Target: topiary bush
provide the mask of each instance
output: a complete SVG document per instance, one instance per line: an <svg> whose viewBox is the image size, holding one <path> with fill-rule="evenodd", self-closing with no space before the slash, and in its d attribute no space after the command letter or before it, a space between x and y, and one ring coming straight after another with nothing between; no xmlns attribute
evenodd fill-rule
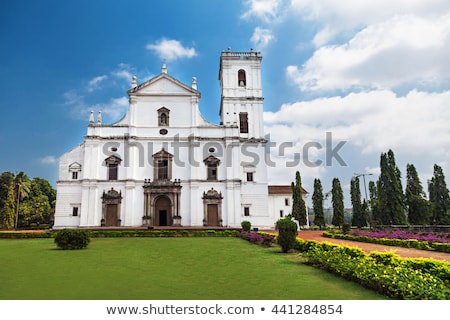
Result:
<svg viewBox="0 0 450 320"><path fill-rule="evenodd" d="M297 234L298 227L296 223L287 217L277 221L275 227L278 232L277 243L281 246L283 253L285 253L294 248L296 242Z"/></svg>
<svg viewBox="0 0 450 320"><path fill-rule="evenodd" d="M54 241L59 248L65 250L70 250L83 249L87 247L90 241L90 235L87 230L73 229L64 229L57 232Z"/></svg>
<svg viewBox="0 0 450 320"><path fill-rule="evenodd" d="M251 223L248 221L243 221L241 222L241 226L243 230L244 231L250 231L251 227Z"/></svg>

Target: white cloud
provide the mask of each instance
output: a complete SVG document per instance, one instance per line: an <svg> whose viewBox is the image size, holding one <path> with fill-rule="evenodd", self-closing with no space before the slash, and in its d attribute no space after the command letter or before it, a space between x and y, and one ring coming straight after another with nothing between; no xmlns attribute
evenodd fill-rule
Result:
<svg viewBox="0 0 450 320"><path fill-rule="evenodd" d="M56 157L52 156L46 156L39 159L39 161L40 163L45 164L53 164L57 163L58 159Z"/></svg>
<svg viewBox="0 0 450 320"><path fill-rule="evenodd" d="M260 27L256 27L252 36L250 40L257 48L263 48L267 46L273 39L274 41L274 36L271 30L262 28Z"/></svg>
<svg viewBox="0 0 450 320"><path fill-rule="evenodd" d="M247 19L254 16L255 17L267 22L277 17L280 6L280 0L246 0L246 4L248 8L246 12L240 17L243 19Z"/></svg>
<svg viewBox="0 0 450 320"><path fill-rule="evenodd" d="M182 58L191 58L197 55L195 48L184 47L179 41L175 40L167 39L163 38L155 43L149 44L145 47L149 50L154 52L158 55L161 60L169 61L173 61Z"/></svg>
<svg viewBox="0 0 450 320"><path fill-rule="evenodd" d="M132 75L132 70L131 66L127 64L122 63L120 64L119 64L117 69L111 72L111 75L115 77L116 78L125 80L128 82L130 82L132 78L133 74Z"/></svg>
<svg viewBox="0 0 450 320"><path fill-rule="evenodd" d="M90 92L91 92L100 88L102 82L108 78L108 76L104 75L100 76L98 76L90 80L88 84L87 91Z"/></svg>
<svg viewBox="0 0 450 320"><path fill-rule="evenodd" d="M347 43L340 45L326 46L319 48L309 60L300 68L296 66L288 66L286 70L289 78L303 90L344 90L352 88L369 88L382 89L414 84L437 86L450 80L450 61L447 56L450 49L450 14L434 19L426 19L415 16L398 16L383 22L369 26L360 31Z"/></svg>
<svg viewBox="0 0 450 320"><path fill-rule="evenodd" d="M391 0L363 1L343 0L339 1L333 0L291 0L291 11L299 15L306 20L313 21L318 26L319 30L313 42L318 46L324 45L332 40L335 36L349 31L353 31L366 26L384 21L395 16L406 15L414 15L433 18L442 14L450 10L450 3L446 0Z"/></svg>
<svg viewBox="0 0 450 320"><path fill-rule="evenodd" d="M100 105L96 105L97 109L101 111L102 111L102 115L107 115L112 120L117 120L122 116L124 115L129 105L129 103L128 98L124 97L119 97L121 98L117 98L111 99L110 103Z"/></svg>

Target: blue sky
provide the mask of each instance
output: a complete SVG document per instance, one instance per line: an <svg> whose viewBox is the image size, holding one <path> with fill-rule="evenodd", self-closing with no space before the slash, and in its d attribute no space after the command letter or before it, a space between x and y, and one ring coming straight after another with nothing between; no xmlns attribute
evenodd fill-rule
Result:
<svg viewBox="0 0 450 320"><path fill-rule="evenodd" d="M372 173L366 180L377 179L380 153L393 149L399 167L404 177L407 163L415 164L425 187L427 179L431 178L434 163L439 163L450 177L450 58L450 3L446 0L384 0L370 1L324 0L164 1L5 1L0 6L0 91L2 116L0 120L0 171L24 171L32 177L43 177L56 186L58 157L81 142L86 131L90 111L102 111L104 122L115 122L127 111L126 91L130 86L131 76L136 75L139 84L160 73L162 62L167 64L169 74L188 84L196 76L201 94L200 111L210 122L218 123L220 93L218 75L220 52L230 47L234 51L258 50L263 54L262 71L266 131L277 144L288 141L292 146L282 156L277 148L270 151L277 166L269 169L269 178L273 184L289 184L298 169L301 173L304 187L312 192L313 178L321 178L326 193L330 189L332 178L339 177L343 186L347 204L349 182L354 173ZM307 161L323 161L320 166L312 166L302 159L297 167L286 168L285 163L291 161L295 153L302 153L304 146L311 142L318 143L324 148L310 148ZM333 159L327 166L326 132L332 133L331 148L345 142L338 152L345 165Z"/></svg>

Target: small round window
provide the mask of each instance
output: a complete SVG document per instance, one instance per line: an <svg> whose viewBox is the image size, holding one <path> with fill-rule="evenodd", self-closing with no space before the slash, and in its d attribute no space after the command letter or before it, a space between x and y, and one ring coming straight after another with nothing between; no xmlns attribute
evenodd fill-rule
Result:
<svg viewBox="0 0 450 320"><path fill-rule="evenodd" d="M166 129L162 129L158 132L162 135L166 135L168 132L168 130Z"/></svg>
<svg viewBox="0 0 450 320"><path fill-rule="evenodd" d="M210 152L211 152L211 153L216 151L215 148L211 147L207 150Z"/></svg>

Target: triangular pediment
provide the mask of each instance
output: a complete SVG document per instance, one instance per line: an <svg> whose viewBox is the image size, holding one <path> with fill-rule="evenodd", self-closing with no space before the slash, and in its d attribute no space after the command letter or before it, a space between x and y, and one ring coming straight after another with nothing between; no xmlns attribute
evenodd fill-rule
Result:
<svg viewBox="0 0 450 320"><path fill-rule="evenodd" d="M189 95L195 95L200 96L200 92L185 84L169 75L165 73L159 75L129 90L128 93L130 95Z"/></svg>

